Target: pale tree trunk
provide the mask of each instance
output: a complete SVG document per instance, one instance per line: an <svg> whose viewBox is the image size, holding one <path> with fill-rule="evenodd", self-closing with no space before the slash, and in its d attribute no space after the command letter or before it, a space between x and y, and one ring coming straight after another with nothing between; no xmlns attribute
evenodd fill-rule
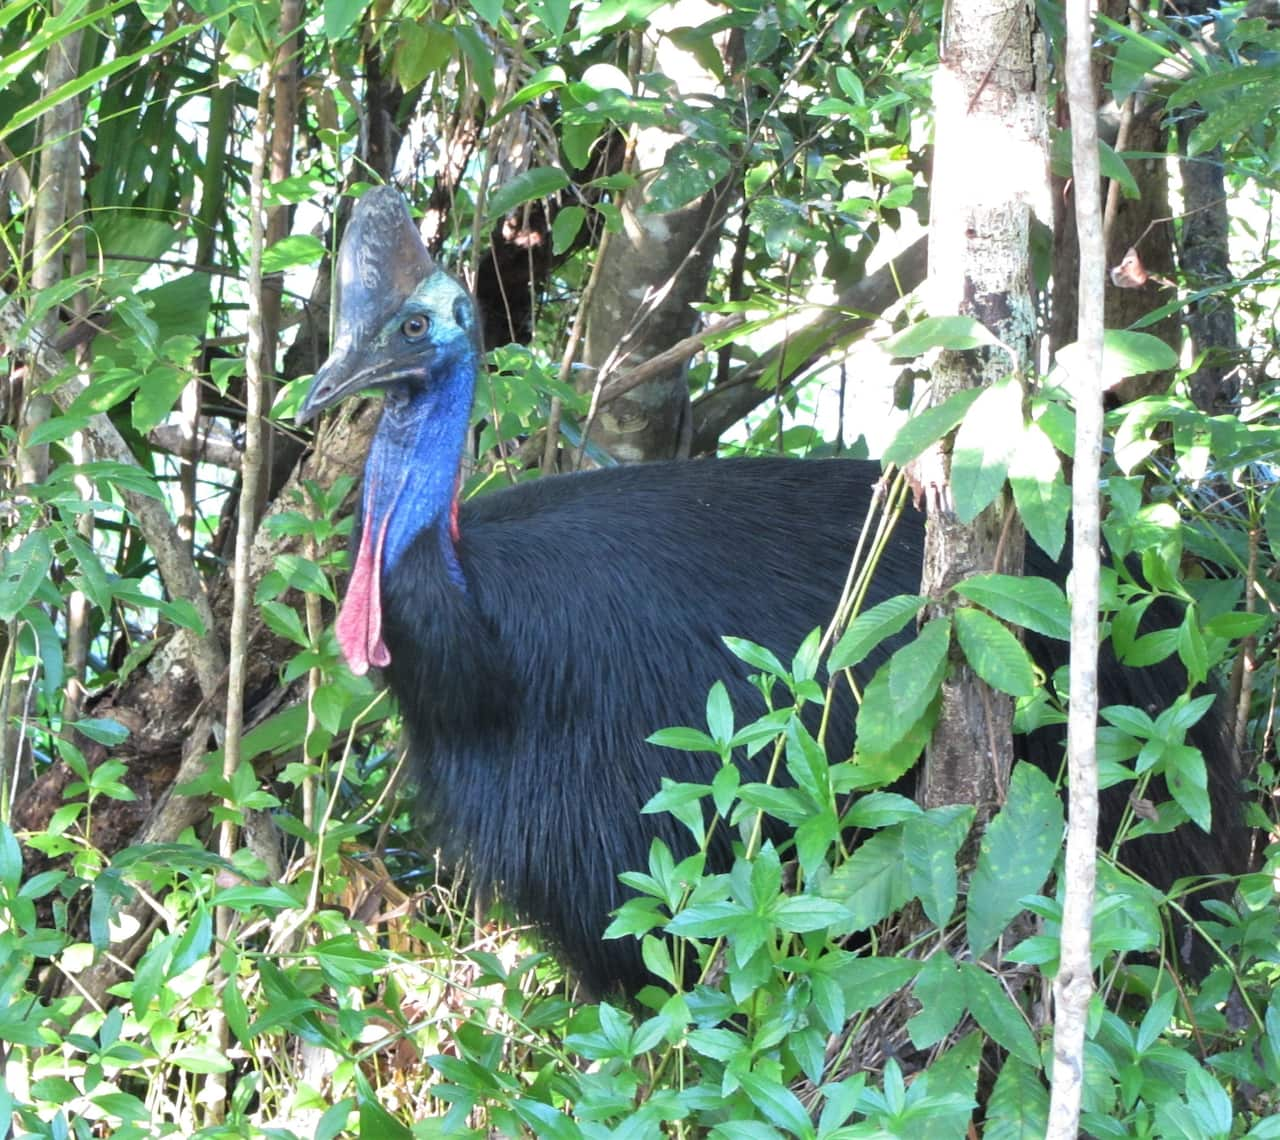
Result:
<svg viewBox="0 0 1280 1140"><path fill-rule="evenodd" d="M608 234L586 306L582 361L589 369L581 386L600 393L613 374L642 365L694 331L698 317L692 305L703 299L730 193L729 179L684 207L664 213L651 209L650 189L682 135L655 127L636 130L628 161L638 180L621 203L622 231ZM590 440L624 463L688 455L692 430L686 360L603 406L593 407L589 424ZM680 49L663 33L675 27L698 27L720 11L704 0L683 0L653 14L648 35L659 38L639 46L638 72L656 71L675 83L683 99L717 96L723 84L688 52Z"/></svg>
<svg viewBox="0 0 1280 1140"><path fill-rule="evenodd" d="M1036 27L1034 5L1027 0L1011 5L985 0L954 0L943 33L943 56L935 79L936 143L929 240L928 308L932 315L968 315L981 322L1015 353L1016 366L1005 352L992 349L943 353L933 372L934 401L940 402L958 391L1005 379L1015 367L1028 372L1035 368L1036 313L1032 292L1029 238L1034 206L1045 200L1047 168L1043 46ZM982 819L997 805L1012 765L1011 702L986 688L966 665L956 663L943 686L941 716L926 758L921 800L926 807L955 803L975 803ZM927 531L922 592L941 600L956 581L983 571L1020 572L1023 554L1023 530L1006 495L966 526L953 515L949 497L951 455L944 447L927 457L921 469L932 503Z"/></svg>

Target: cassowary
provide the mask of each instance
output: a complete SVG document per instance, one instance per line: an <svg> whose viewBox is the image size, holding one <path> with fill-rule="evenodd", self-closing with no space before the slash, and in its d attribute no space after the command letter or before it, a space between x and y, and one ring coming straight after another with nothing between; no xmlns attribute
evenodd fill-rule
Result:
<svg viewBox="0 0 1280 1140"><path fill-rule="evenodd" d="M666 724L701 724L708 687L723 678L742 720L764 710L744 665L724 648L722 635L745 637L789 658L809 631L830 620L879 470L863 462L763 459L654 464L546 478L459 503L459 469L481 355L472 300L455 280L432 265L398 192L382 188L368 191L356 207L340 250L333 353L316 376L299 417L304 420L359 390L381 389L386 405L366 463L357 554L337 626L341 649L355 672L381 667L403 710L425 813L446 856L467 869L475 885L498 892L550 939L592 991L635 990L647 980L634 940L602 941L608 914L624 899L618 873L644 867L655 836L684 851L689 836L666 814L640 814L664 777L708 783L718 762L709 756L656 748L645 737ZM1211 836L1189 827L1127 844L1122 856L1139 874L1164 887L1177 877L1239 869L1235 766L1214 722L1204 721L1193 734L1211 762L1215 830ZM1131 670L1104 661L1101 702L1163 708L1184 687L1176 666ZM910 512L900 523L866 605L918 588L923 536L921 516ZM1062 729L1024 739L1019 752L1055 774L1062 758ZM852 711L835 708L827 735L835 756L847 756L853 739ZM1049 673L1066 659L1066 645L1029 634L1027 646ZM1125 790L1104 797L1104 826L1114 833L1125 807ZM726 828L718 828L709 864L723 870L732 859ZM1027 572L1063 579L1062 569L1029 547ZM763 779L763 761L743 760L745 779Z"/></svg>

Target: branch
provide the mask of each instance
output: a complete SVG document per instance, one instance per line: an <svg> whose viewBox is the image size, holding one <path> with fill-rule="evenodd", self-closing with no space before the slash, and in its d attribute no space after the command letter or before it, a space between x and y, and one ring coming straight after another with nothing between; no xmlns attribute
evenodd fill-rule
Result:
<svg viewBox="0 0 1280 1140"><path fill-rule="evenodd" d="M195 429L194 443L186 438L184 426L173 424L161 424L152 429L147 436L149 444L157 450L185 459L192 450L198 461L228 470L239 471L242 463L242 452L232 435L221 426L203 418Z"/></svg>
<svg viewBox="0 0 1280 1140"><path fill-rule="evenodd" d="M927 271L927 241L923 236L883 267L841 292L829 311L810 325L829 330L818 346L799 361L786 359L787 344L774 348L755 361L737 370L727 384L717 386L694 401L692 454L713 453L723 432L749 414L841 343L865 331L874 322L872 317L851 314L879 314L921 285ZM778 385L768 388L758 386L759 379L781 364L783 372ZM795 333L787 341L794 343Z"/></svg>
<svg viewBox="0 0 1280 1140"><path fill-rule="evenodd" d="M617 374L607 382L599 396L598 403L603 405L622 396L642 384L682 364L704 350L707 342L745 323L745 318L740 315L733 315L709 326L679 341L667 349L637 366Z"/></svg>

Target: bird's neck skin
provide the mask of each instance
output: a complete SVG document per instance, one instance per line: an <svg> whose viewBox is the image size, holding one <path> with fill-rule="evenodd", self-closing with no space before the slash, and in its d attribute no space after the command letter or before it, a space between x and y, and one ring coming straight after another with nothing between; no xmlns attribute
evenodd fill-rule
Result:
<svg viewBox="0 0 1280 1140"><path fill-rule="evenodd" d="M371 665L386 666L391 660L382 636L382 578L392 573L421 531L435 531L447 575L459 589L466 589L456 550L456 503L460 457L470 416L477 359L469 353L447 368L434 371L429 385L410 397L390 392L365 468L361 541L337 627L338 640L353 672L363 674Z"/></svg>
<svg viewBox="0 0 1280 1140"><path fill-rule="evenodd" d="M453 545L453 515L457 493L460 456L468 424L472 391L469 383L455 401L443 388L417 398L411 421L390 406L385 410L365 467L364 528L387 526L382 554L383 573L391 573L420 531L431 529L439 531L450 577L463 584Z"/></svg>

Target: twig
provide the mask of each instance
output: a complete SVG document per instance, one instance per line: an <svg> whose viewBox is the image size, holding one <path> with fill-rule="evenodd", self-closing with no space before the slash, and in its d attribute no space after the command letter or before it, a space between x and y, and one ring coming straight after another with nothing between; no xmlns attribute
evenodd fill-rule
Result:
<svg viewBox="0 0 1280 1140"><path fill-rule="evenodd" d="M258 489L261 475L263 430L262 407L267 381L263 364L264 332L262 256L265 238L263 192L267 158L273 67L268 63L261 68L258 102L253 134L254 152L250 189L250 232L248 338L246 357L246 446L242 464L233 577L233 598L229 640L230 647L226 701L223 770L224 780L230 784L241 765L244 716L244 694L247 670L248 622L252 588L250 560L256 526ZM238 830L233 818L234 804L229 804L219 831L219 854L228 861L235 853ZM226 943L230 938L234 914L228 907L218 906L215 924L219 940ZM225 1095L208 1097L209 1111L215 1123L221 1120L226 1107L225 1084L220 1075L211 1079ZM224 1053L229 1043L229 1030L225 1016L219 1008L211 1014L212 1029ZM223 984L236 984L233 975Z"/></svg>

